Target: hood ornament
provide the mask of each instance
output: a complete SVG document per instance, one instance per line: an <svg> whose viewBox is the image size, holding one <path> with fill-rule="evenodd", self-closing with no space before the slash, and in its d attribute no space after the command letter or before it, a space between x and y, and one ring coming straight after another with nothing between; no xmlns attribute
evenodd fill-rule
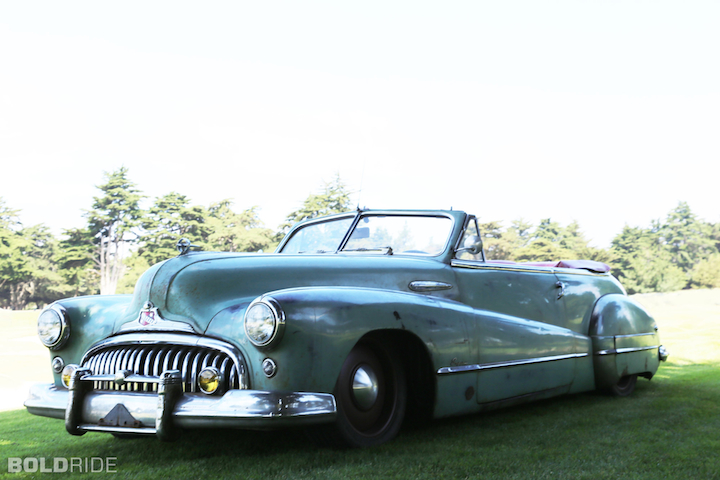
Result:
<svg viewBox="0 0 720 480"><path fill-rule="evenodd" d="M179 255L184 255L189 252L191 248L200 248L199 246L195 245L192 244L189 239L185 238L182 238L177 242L176 247L179 252Z"/></svg>

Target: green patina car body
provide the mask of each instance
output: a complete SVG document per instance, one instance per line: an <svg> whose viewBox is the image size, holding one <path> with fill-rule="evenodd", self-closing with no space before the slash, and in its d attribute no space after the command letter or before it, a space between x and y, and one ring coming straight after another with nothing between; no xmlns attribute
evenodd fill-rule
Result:
<svg viewBox="0 0 720 480"><path fill-rule="evenodd" d="M138 280L133 295L76 297L54 303L41 316L41 337L50 349L55 383L33 387L25 406L31 413L63 419L70 434L103 431L118 435L155 434L162 439L173 439L181 429L203 427L276 428L288 425L307 425L313 438L355 446L375 445L393 438L405 422L465 414L534 399L599 389L622 395L631 394L638 376L651 379L667 355L659 340L657 324L642 306L631 300L605 264L580 260L521 263L486 260L475 217L460 211L381 211L365 210L302 222L291 230L274 254L238 254L189 251L189 242L180 245L182 254L152 267Z"/></svg>

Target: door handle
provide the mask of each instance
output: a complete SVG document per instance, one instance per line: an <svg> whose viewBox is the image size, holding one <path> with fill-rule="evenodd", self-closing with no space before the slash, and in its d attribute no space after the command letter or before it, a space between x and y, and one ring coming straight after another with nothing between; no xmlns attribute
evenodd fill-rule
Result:
<svg viewBox="0 0 720 480"><path fill-rule="evenodd" d="M560 281L556 282L555 286L561 290L558 293L557 299L561 299L565 294L565 290L566 284Z"/></svg>

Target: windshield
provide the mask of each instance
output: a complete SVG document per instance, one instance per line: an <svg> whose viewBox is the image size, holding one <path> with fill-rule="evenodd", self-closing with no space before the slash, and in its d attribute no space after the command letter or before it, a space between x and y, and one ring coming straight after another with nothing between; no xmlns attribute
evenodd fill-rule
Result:
<svg viewBox="0 0 720 480"><path fill-rule="evenodd" d="M451 232L453 223L450 218L442 216L364 214L359 220L341 251L351 253L364 253L386 255L394 255L398 254L435 256L441 254L444 250ZM345 218L310 224L295 232L282 249L282 253L307 254L336 253L348 229L352 224L353 218Z"/></svg>

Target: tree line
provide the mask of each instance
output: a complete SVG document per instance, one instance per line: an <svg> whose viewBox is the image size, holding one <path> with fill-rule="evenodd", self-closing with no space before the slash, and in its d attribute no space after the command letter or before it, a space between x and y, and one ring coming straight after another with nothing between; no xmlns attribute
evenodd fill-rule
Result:
<svg viewBox="0 0 720 480"><path fill-rule="evenodd" d="M150 266L177 254L175 245L180 238L187 238L203 250L238 252L272 251L293 224L305 219L351 210L350 192L337 176L317 193L310 194L299 209L290 213L276 230L265 227L259 218L257 205L237 213L231 199L223 199L206 207L192 204L187 196L174 192L156 198L147 210L141 206L145 197L129 178L127 168L105 174L105 182L97 187L100 193L84 213L85 225L81 228L65 229L59 239L45 225L23 226L18 211L8 207L0 197L0 307L14 309L37 308L63 297L96 294L130 293L140 275ZM481 223L487 259L523 261L540 261L581 258L606 262L630 293L662 292L694 287L720 287L720 224L709 223L697 218L686 203L682 202L669 213L664 221L656 220L647 228L626 226L613 240L610 249L589 247L577 221L564 226L547 218L536 225L517 219L505 228L500 221Z"/></svg>
<svg viewBox="0 0 720 480"><path fill-rule="evenodd" d="M155 198L150 207L145 209L141 206L145 197L128 175L128 169L124 167L105 175L105 182L98 186L99 195L93 198L92 207L84 212L85 225L80 228L65 229L57 239L44 224L26 227L21 223L18 211L11 208L0 197L0 308L20 309L41 307L58 299L73 296L99 294L131 293L138 278L150 266L178 254L175 246L180 238L187 238L201 250L241 252L273 251L292 224L310 217L349 210L350 206L349 192L338 177L324 185L319 193L311 194L299 209L289 214L277 230L266 228L259 219L257 206L238 212L234 210L232 200L226 199L205 206L193 205L187 196L174 192Z"/></svg>
<svg viewBox="0 0 720 480"><path fill-rule="evenodd" d="M509 227L503 229L499 221L480 224L488 259L523 261L543 261L565 259L586 259L599 261L610 265L612 274L618 278L629 294L674 291L689 288L720 288L720 223L705 222L697 217L686 202L681 202L662 220L653 220L648 228L625 226L622 231L614 237L608 249L590 247L577 222L563 226L549 219L542 219L537 227L522 220L513 221Z"/></svg>

